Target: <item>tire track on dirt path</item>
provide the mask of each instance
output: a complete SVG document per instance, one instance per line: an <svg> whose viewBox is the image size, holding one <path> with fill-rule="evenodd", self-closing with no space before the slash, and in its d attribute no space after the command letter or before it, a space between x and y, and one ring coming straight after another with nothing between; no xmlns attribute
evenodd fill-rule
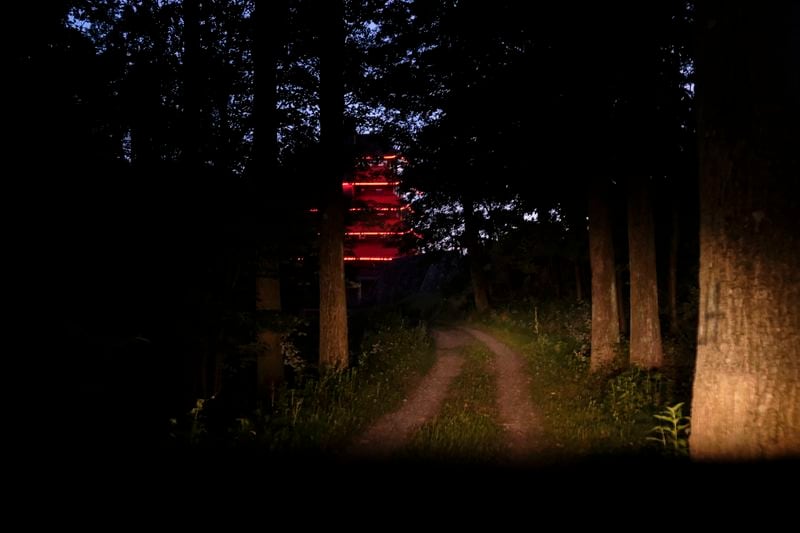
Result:
<svg viewBox="0 0 800 533"><path fill-rule="evenodd" d="M464 360L459 349L471 340L458 329L440 329L433 332L435 342L437 359L433 367L409 396L400 409L382 416L359 437L349 449L347 455L354 457L385 458L401 448L409 442L415 430L432 419L438 413L451 382L460 373Z"/></svg>
<svg viewBox="0 0 800 533"><path fill-rule="evenodd" d="M461 328L489 347L495 355L494 363L497 375L498 405L500 421L506 431L508 439L508 459L517 462L533 462L536 452L541 450L541 426L540 417L532 403L529 390L531 379L526 371L523 357L487 333L468 327Z"/></svg>

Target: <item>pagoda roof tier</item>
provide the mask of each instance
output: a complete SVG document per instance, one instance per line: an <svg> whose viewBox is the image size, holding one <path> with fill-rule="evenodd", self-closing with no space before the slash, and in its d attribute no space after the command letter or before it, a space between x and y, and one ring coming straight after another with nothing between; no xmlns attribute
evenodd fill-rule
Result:
<svg viewBox="0 0 800 533"><path fill-rule="evenodd" d="M362 240L351 242L345 244L345 261L389 261L401 256L399 246L384 242L386 241L376 239L376 240Z"/></svg>

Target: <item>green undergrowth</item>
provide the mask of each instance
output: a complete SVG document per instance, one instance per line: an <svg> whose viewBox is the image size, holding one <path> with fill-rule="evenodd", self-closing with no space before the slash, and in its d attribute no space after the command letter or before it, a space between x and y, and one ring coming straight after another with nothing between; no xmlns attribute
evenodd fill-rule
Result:
<svg viewBox="0 0 800 533"><path fill-rule="evenodd" d="M447 462L485 462L495 460L503 449L503 430L499 423L496 403L497 391L496 378L490 367L492 358L490 350L481 343L473 342L462 349L465 358L461 372L452 382L439 414L431 421L423 425L413 437L406 453L408 457Z"/></svg>
<svg viewBox="0 0 800 533"><path fill-rule="evenodd" d="M621 364L603 373L589 373L589 306L564 304L493 313L481 321L482 326L525 357L532 377L531 395L544 420L547 447L557 456L572 457L612 454L658 454L663 452L648 436L652 435L656 415L666 406L685 399L676 396L683 391L669 371L648 371ZM623 362L625 349L622 345L619 360Z"/></svg>
<svg viewBox="0 0 800 533"><path fill-rule="evenodd" d="M224 430L210 430L214 427L209 411L201 400L189 416L191 427L182 433L174 432L174 440L198 447L245 447L272 453L333 453L347 444L352 437L381 415L398 407L406 393L421 376L429 370L434 361L433 341L427 328L423 323L413 326L397 316L368 331L364 336L357 365L347 370L318 377L306 377L292 387L285 386L275 392L270 402L255 411L226 422Z"/></svg>

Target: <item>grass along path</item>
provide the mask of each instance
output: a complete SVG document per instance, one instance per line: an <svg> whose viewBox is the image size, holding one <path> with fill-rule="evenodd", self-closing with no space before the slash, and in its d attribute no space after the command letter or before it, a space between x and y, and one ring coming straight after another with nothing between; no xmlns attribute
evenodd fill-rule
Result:
<svg viewBox="0 0 800 533"><path fill-rule="evenodd" d="M660 452L652 442L646 440L654 424L653 414L664 404L679 401L672 395L670 380L658 372L649 372L633 368L617 372L614 376L596 375L589 372L588 359L578 353L579 342L569 337L552 334L533 335L529 332L522 333L485 325L484 329L523 356L527 374L532 375L533 381L528 391L541 416L541 451L555 461L570 460L595 456L652 455Z"/></svg>

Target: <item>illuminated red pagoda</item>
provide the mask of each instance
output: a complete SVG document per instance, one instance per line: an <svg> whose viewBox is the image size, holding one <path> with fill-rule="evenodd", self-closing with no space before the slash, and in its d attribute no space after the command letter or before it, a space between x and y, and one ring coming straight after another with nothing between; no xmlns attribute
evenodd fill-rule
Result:
<svg viewBox="0 0 800 533"><path fill-rule="evenodd" d="M401 239L412 232L404 223L403 212L410 208L398 193L399 173L403 160L397 153L376 152L363 155L358 161L351 178L343 182L343 190L349 204L350 220L346 230L344 261L362 263L391 261L409 253L401 250Z"/></svg>
<svg viewBox="0 0 800 533"><path fill-rule="evenodd" d="M351 170L342 182L342 188L348 210L346 222L344 245L344 257L348 305L372 304L380 298L379 282L393 275L394 267L402 269L403 264L395 260L415 254L414 241L419 237L406 223L405 216L410 210L410 205L399 193L400 176L405 159L386 145L380 137L368 135L356 135L354 139L354 148L358 156ZM309 212L318 213L318 208L311 208Z"/></svg>
<svg viewBox="0 0 800 533"><path fill-rule="evenodd" d="M405 221L410 206L399 193L400 178L405 161L403 157L390 148L377 136L357 136L356 144L359 156L350 175L343 182L343 190L349 208L344 247L344 258L346 265L348 304L356 305L373 303L381 299L381 279L385 286L387 276L396 276L396 269L391 265L400 266L395 260L414 254L413 242L417 236Z"/></svg>

